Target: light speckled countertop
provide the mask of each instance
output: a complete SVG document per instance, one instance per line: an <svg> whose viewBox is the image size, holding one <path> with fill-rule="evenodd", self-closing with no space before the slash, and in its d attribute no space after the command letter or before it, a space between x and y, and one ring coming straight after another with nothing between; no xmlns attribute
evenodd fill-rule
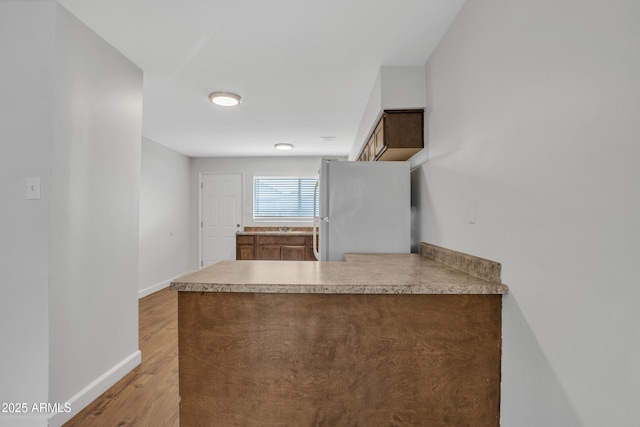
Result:
<svg viewBox="0 0 640 427"><path fill-rule="evenodd" d="M277 261L223 261L202 270L184 275L175 279L171 284L170 289L180 291L205 292L284 293L366 294L505 294L509 287L498 282L487 281L434 260L417 254L347 254L345 262Z"/></svg>

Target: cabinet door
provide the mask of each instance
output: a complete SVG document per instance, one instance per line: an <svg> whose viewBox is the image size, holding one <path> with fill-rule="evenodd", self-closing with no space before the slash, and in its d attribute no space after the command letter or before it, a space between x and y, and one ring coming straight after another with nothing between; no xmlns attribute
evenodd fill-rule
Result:
<svg viewBox="0 0 640 427"><path fill-rule="evenodd" d="M386 112L384 117L385 135L385 144L388 148L399 149L411 149L418 150L424 148L424 115L421 109L416 111L408 111Z"/></svg>
<svg viewBox="0 0 640 427"><path fill-rule="evenodd" d="M375 130L373 136L372 136L374 148L374 152L373 156L378 156L383 150L385 145L384 136L384 129L385 117L383 116Z"/></svg>
<svg viewBox="0 0 640 427"><path fill-rule="evenodd" d="M367 145L367 152L368 152L367 156L367 160L369 161L373 161L375 157L375 140L373 136L373 134Z"/></svg>
<svg viewBox="0 0 640 427"><path fill-rule="evenodd" d="M236 235L236 260L251 260L255 259L254 236L250 235Z"/></svg>
<svg viewBox="0 0 640 427"><path fill-rule="evenodd" d="M312 246L308 246L306 249L306 260L309 261L318 261L318 257L317 259L316 257Z"/></svg>
<svg viewBox="0 0 640 427"><path fill-rule="evenodd" d="M361 156L361 160L364 161L368 161L369 159L369 152L370 152L368 143L367 145L366 143L365 147L362 152Z"/></svg>
<svg viewBox="0 0 640 427"><path fill-rule="evenodd" d="M306 248L306 258L304 258L308 261L317 261L317 259L315 256L313 249L313 236L309 236L307 237Z"/></svg>
<svg viewBox="0 0 640 427"><path fill-rule="evenodd" d="M237 248L237 259L240 260L253 260L255 259L255 255L254 246L252 245L238 245Z"/></svg>
<svg viewBox="0 0 640 427"><path fill-rule="evenodd" d="M305 261L306 246L282 246L282 260L288 260Z"/></svg>
<svg viewBox="0 0 640 427"><path fill-rule="evenodd" d="M281 245L257 245L257 255L256 260L281 260Z"/></svg>

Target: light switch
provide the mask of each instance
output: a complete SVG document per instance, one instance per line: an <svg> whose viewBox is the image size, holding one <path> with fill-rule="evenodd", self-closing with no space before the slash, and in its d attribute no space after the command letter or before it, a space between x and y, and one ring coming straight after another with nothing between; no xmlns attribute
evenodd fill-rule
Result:
<svg viewBox="0 0 640 427"><path fill-rule="evenodd" d="M27 177L26 184L27 182L27 188L26 199L31 200L38 200L41 198L40 193L40 177Z"/></svg>

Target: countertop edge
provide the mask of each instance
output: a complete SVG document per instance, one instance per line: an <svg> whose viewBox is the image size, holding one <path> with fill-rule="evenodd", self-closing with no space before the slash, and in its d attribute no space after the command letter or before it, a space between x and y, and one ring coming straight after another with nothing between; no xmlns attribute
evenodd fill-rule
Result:
<svg viewBox="0 0 640 427"><path fill-rule="evenodd" d="M219 284L179 282L172 282L169 289L173 291L192 292L246 293L309 294L362 294L385 295L399 295L440 294L444 295L461 294L474 294L479 295L504 294L508 293L508 287L502 284L472 285L462 285L458 284L452 285L423 286L417 285L370 285L366 284L356 285L351 284L341 285L318 285L296 284L279 285L266 283L262 284L254 283L245 285L233 284Z"/></svg>
<svg viewBox="0 0 640 427"><path fill-rule="evenodd" d="M190 292L301 294L348 294L399 295L438 294L442 295L463 294L472 295L507 294L509 289L499 278L499 263L460 253L454 253L454 261L462 260L455 267L449 263L452 251L432 245L431 253L424 253L424 243L420 254L345 254L345 261L314 262L306 261L223 261L204 270L185 274L174 279L168 288L173 291ZM448 251L445 255L449 256L448 260L434 259L433 251ZM494 274L473 274L489 271Z"/></svg>

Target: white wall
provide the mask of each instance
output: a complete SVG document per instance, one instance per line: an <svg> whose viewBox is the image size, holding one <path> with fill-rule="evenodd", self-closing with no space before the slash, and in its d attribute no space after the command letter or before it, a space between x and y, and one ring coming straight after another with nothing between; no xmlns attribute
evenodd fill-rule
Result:
<svg viewBox="0 0 640 427"><path fill-rule="evenodd" d="M317 175L319 170L322 157L303 157L285 156L281 157L258 157L218 158L191 158L192 197L194 209L193 223L197 226L199 213L198 198L199 173L244 173L243 194L243 226L281 226L286 224L281 223L257 222L253 221L253 177L258 176ZM312 226L312 221L296 223L287 222L286 225L299 226ZM338 159L345 160L341 157L334 157Z"/></svg>
<svg viewBox="0 0 640 427"><path fill-rule="evenodd" d="M425 71L423 66L381 66L366 106L353 144L349 153L349 159L355 160L368 137L384 110L403 109L417 109L425 107Z"/></svg>
<svg viewBox="0 0 640 427"><path fill-rule="evenodd" d="M103 381L98 390L110 385L140 361L138 346L138 260L140 153L142 105L142 71L94 33L62 7L58 5L56 34L53 145L52 155L50 265L50 402L72 402L77 411L82 401L96 392L83 390L96 380Z"/></svg>
<svg viewBox="0 0 640 427"><path fill-rule="evenodd" d="M640 258L640 196L639 185L640 129L637 124L640 113L640 3L630 0L612 2L567 0L539 1L474 0L467 3L427 64L427 98L430 159L413 173L414 201L420 218L417 239L499 261L503 263L503 281L511 287L503 308L502 426L638 426L640 386L640 309L637 263ZM468 207L476 203L476 224L468 223Z"/></svg>
<svg viewBox="0 0 640 427"><path fill-rule="evenodd" d="M3 95L0 99L2 117L0 167L3 207L1 225L2 297L0 301L0 321L2 332L0 402L27 402L29 414L13 420L10 414L0 414L0 425L47 426L52 415L51 425L59 425L65 416L30 411L33 404L73 402L72 408L77 412L84 400L93 398L85 387L100 379L114 380L109 375L137 357L137 270L138 198L142 78L140 71L51 0L0 2L0 50L4 59L0 79ZM39 176L41 180L41 200L25 200L27 176Z"/></svg>
<svg viewBox="0 0 640 427"><path fill-rule="evenodd" d="M48 310L49 236L50 170L53 69L53 57L55 34L55 1L0 1L0 54L3 59L0 68L0 172L0 272L0 395L0 402L48 402ZM0 413L0 426L33 425L46 425L46 418L33 413L20 424L7 413ZM41 200L26 200L26 177L41 176Z"/></svg>
<svg viewBox="0 0 640 427"><path fill-rule="evenodd" d="M143 137L142 142L142 157L140 203L139 294L141 297L168 286L170 280L192 269L197 256L192 234L192 216L190 158Z"/></svg>

